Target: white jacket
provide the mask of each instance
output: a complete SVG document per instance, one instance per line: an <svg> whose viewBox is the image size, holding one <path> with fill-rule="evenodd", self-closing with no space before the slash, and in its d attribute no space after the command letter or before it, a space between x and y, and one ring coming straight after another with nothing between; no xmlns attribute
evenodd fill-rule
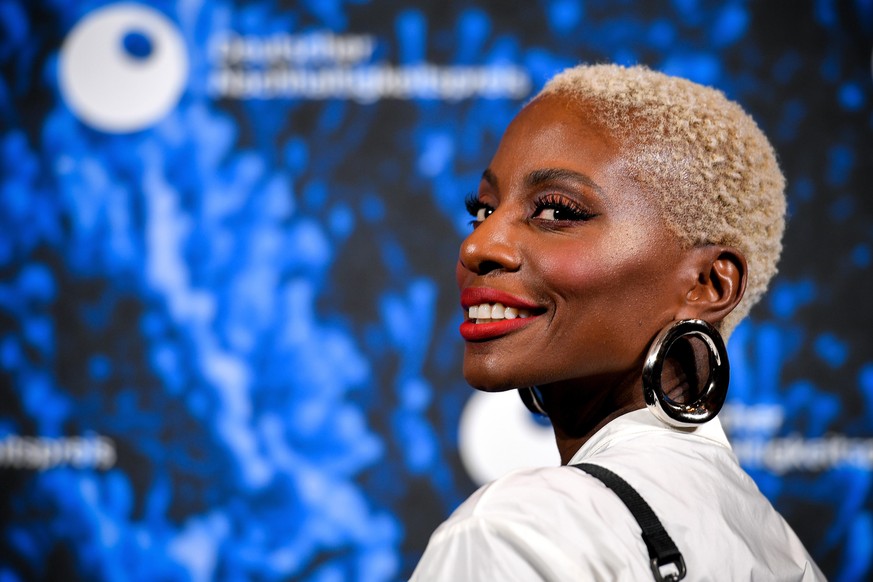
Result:
<svg viewBox="0 0 873 582"><path fill-rule="evenodd" d="M741 468L717 419L694 429L680 430L667 427L643 409L618 417L599 431L573 456L570 464L585 462L598 464L616 473L636 489L654 511L684 557L688 581L708 580L725 581L825 580L823 576L789 526ZM411 579L418 582L634 580L653 580L648 554L637 522L617 495L595 478L569 466L517 470L477 490L434 533Z"/></svg>

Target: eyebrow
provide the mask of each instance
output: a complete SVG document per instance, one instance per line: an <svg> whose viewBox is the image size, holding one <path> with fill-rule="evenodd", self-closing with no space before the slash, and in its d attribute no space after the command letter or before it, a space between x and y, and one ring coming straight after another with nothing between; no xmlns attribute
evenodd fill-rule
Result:
<svg viewBox="0 0 873 582"><path fill-rule="evenodd" d="M498 185L498 181L496 175L489 169L491 168L487 168L483 171L481 179L486 181L489 185L496 189Z"/></svg>
<svg viewBox="0 0 873 582"><path fill-rule="evenodd" d="M604 194L602 188L593 180L584 174L569 169L553 168L548 168L534 171L527 175L525 181L527 187L534 187L552 181L569 180L581 183L593 189L600 195ZM498 180L496 176L489 168L484 170L482 174L482 179L496 189L498 186Z"/></svg>
<svg viewBox="0 0 873 582"><path fill-rule="evenodd" d="M603 191L599 185L589 177L584 174L569 169L553 168L532 171L524 180L529 188L553 181L569 180L581 183L595 190L598 194L603 195Z"/></svg>

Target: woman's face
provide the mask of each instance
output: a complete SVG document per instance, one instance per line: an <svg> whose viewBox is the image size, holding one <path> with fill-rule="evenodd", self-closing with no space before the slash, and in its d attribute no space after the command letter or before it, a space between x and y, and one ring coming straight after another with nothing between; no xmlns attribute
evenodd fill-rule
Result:
<svg viewBox="0 0 873 582"><path fill-rule="evenodd" d="M653 336L674 318L695 276L683 262L684 252L678 239L663 225L655 205L623 172L622 151L615 141L587 122L586 106L552 95L531 102L511 123L481 181L476 199L468 201L475 226L461 247L456 272L467 320L460 327L465 340L464 374L470 385L487 391L557 383L571 383L603 388L625 384L638 384L643 357ZM472 306L479 321L468 318Z"/></svg>

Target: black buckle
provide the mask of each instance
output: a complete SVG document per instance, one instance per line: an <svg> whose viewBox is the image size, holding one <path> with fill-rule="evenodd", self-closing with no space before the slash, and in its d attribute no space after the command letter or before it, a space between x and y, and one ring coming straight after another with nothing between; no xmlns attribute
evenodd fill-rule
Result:
<svg viewBox="0 0 873 582"><path fill-rule="evenodd" d="M682 555L678 554L675 558L669 559L660 564L659 565L657 557L651 559L651 569L657 582L676 582L684 578L686 574L686 567ZM661 574L661 567L672 564L677 568L678 572L671 572L665 575Z"/></svg>

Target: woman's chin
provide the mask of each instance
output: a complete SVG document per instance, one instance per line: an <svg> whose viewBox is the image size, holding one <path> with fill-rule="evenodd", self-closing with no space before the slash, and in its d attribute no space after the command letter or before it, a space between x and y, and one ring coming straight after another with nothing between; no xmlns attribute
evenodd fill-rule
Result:
<svg viewBox="0 0 873 582"><path fill-rule="evenodd" d="M485 392L501 392L520 388L525 386L519 384L516 378L511 378L495 374L471 373L465 372L464 377L468 384L475 389Z"/></svg>
<svg viewBox="0 0 873 582"><path fill-rule="evenodd" d="M502 392L507 391L519 388L516 386L480 386L470 384L475 389L484 392L492 392L490 393L498 392Z"/></svg>

